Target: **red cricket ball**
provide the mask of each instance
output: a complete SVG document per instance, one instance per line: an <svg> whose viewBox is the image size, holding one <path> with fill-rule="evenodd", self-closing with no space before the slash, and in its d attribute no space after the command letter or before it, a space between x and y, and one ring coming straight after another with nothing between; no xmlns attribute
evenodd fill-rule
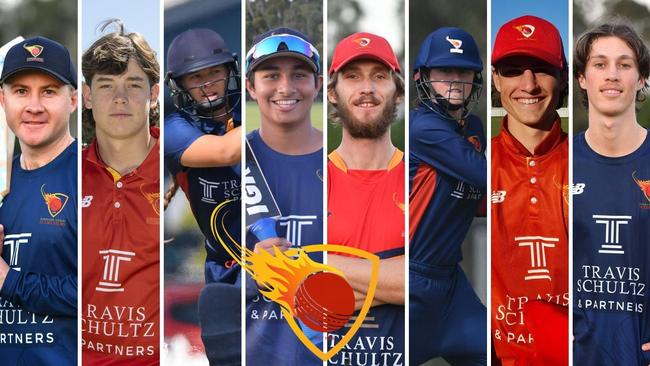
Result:
<svg viewBox="0 0 650 366"><path fill-rule="evenodd" d="M355 301L353 289L344 278L336 274L328 272L317 272L306 277L296 291L294 299L294 312L299 319L306 325L314 330L322 332L332 332L341 328L347 323L354 312Z"/></svg>
<svg viewBox="0 0 650 366"><path fill-rule="evenodd" d="M49 201L48 202L49 207L52 212L58 212L62 207L62 200L57 197L51 197Z"/></svg>

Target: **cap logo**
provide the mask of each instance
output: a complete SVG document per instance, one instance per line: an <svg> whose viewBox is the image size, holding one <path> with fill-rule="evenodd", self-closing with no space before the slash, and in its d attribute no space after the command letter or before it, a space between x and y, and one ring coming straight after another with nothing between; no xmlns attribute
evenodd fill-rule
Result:
<svg viewBox="0 0 650 366"><path fill-rule="evenodd" d="M43 47L44 46L38 45L33 45L29 46L25 44L25 45L22 46L33 56L31 57L37 57L42 53Z"/></svg>
<svg viewBox="0 0 650 366"><path fill-rule="evenodd" d="M363 38L358 38L353 40L353 42L357 43L360 47L365 47L369 45L371 41L369 38L361 37Z"/></svg>
<svg viewBox="0 0 650 366"><path fill-rule="evenodd" d="M451 38L448 36L446 36L446 40L454 47L449 49L450 53L458 53L462 54L463 53L463 49L461 49L462 43L463 43L462 40L455 39Z"/></svg>
<svg viewBox="0 0 650 366"><path fill-rule="evenodd" d="M533 25L525 24L523 25L515 26L515 30L516 28L524 37L529 38L532 36L535 30L535 28Z"/></svg>

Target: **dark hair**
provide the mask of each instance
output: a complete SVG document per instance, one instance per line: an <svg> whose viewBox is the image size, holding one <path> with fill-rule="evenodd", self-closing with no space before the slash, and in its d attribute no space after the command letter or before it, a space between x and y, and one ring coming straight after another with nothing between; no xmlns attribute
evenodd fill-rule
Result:
<svg viewBox="0 0 650 366"><path fill-rule="evenodd" d="M136 32L126 33L124 25L119 19L109 19L99 25L98 29L103 32L107 28L113 24L118 30L104 35L92 44L89 49L84 52L82 58L82 72L86 85L91 86L92 79L95 74L120 75L126 71L130 58L134 59L147 75L150 86L158 84L160 76L160 67L156 58L156 54L141 34ZM91 110L84 107L82 111L82 124L94 126L95 122ZM150 109L149 120L150 125L156 125L159 120L159 103Z"/></svg>
<svg viewBox="0 0 650 366"><path fill-rule="evenodd" d="M574 57L574 68L573 72L576 79L584 75L587 63L593 42L599 38L604 37L617 37L626 43L634 53L640 76L644 78L646 82L643 88L636 93L636 102L641 102L645 100L645 92L648 87L648 78L650 75L650 55L648 49L639 35L630 24L621 18L617 18L606 22L583 33L576 42ZM586 90L580 88L584 107L588 107L588 98Z"/></svg>
<svg viewBox="0 0 650 366"><path fill-rule="evenodd" d="M394 98L399 98L404 96L405 90L405 82L402 76L398 72L391 71L392 78L395 84L396 88L395 94ZM340 70L333 73L329 78L327 86L327 91L335 90L339 78ZM339 113L336 105L329 103L334 108L331 108L328 117L333 123L338 124L341 122Z"/></svg>

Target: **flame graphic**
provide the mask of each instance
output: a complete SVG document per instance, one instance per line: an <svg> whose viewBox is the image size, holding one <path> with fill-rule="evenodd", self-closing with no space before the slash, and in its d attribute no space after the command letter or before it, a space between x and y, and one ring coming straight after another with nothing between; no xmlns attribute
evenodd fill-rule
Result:
<svg viewBox="0 0 650 366"><path fill-rule="evenodd" d="M49 213L53 219L55 217L62 211L68 200L68 196L64 194L60 193L46 193L44 190L45 184L42 184L40 191L42 196L48 208Z"/></svg>
<svg viewBox="0 0 650 366"><path fill-rule="evenodd" d="M558 183L555 175L553 175L552 179L554 186L562 191L562 196L564 201L568 206L569 202L569 185L567 184Z"/></svg>
<svg viewBox="0 0 650 366"><path fill-rule="evenodd" d="M160 193L158 192L153 192L149 193L144 191L142 187L146 184L142 184L140 187L140 190L142 194L145 198L151 205L155 213L159 216L160 197Z"/></svg>
<svg viewBox="0 0 650 366"><path fill-rule="evenodd" d="M646 180L637 179L635 175L636 175L636 171L632 172L632 176L634 180L641 190L647 200L650 202L650 179Z"/></svg>
<svg viewBox="0 0 650 366"><path fill-rule="evenodd" d="M227 206L235 200L228 200L221 203L213 210L210 221L213 236L222 246L226 251L261 287L260 292L269 299L279 304L289 326L306 347L322 360L327 361L342 349L351 339L363 323L373 301L378 279L379 269L379 257L373 254L357 248L338 245L310 245L303 248L292 248L282 252L276 248L272 254L262 250L258 253L241 246L228 231L225 225L225 218L230 212ZM304 333L294 317L295 313L294 304L294 296L298 287L309 275L324 271L333 273L345 278L342 272L334 267L311 260L307 254L311 252L328 252L343 253L368 260L372 264L371 278L363 305L358 314L344 336L332 347L326 353L314 345Z"/></svg>
<svg viewBox="0 0 650 366"><path fill-rule="evenodd" d="M451 38L448 36L446 36L446 39L451 45L457 49L461 47L462 45L462 40L455 39Z"/></svg>

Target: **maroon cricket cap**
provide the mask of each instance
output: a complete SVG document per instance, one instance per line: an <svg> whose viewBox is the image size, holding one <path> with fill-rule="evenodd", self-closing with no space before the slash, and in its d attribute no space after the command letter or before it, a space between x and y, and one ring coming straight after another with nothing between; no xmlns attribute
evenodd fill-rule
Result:
<svg viewBox="0 0 650 366"><path fill-rule="evenodd" d="M340 41L335 48L331 65L329 71L329 75L331 75L339 70L352 61L360 58L374 59L384 64L392 70L401 73L400 67L394 52L387 40L382 37L369 33L363 32L359 32L351 35Z"/></svg>
<svg viewBox="0 0 650 366"><path fill-rule="evenodd" d="M567 65L564 53L562 41L559 31L553 24L541 18L529 15L525 15L511 20L503 25L498 31L493 48L491 61L493 65L497 63L505 58L513 56L527 56L539 59L561 70L565 70Z"/></svg>

